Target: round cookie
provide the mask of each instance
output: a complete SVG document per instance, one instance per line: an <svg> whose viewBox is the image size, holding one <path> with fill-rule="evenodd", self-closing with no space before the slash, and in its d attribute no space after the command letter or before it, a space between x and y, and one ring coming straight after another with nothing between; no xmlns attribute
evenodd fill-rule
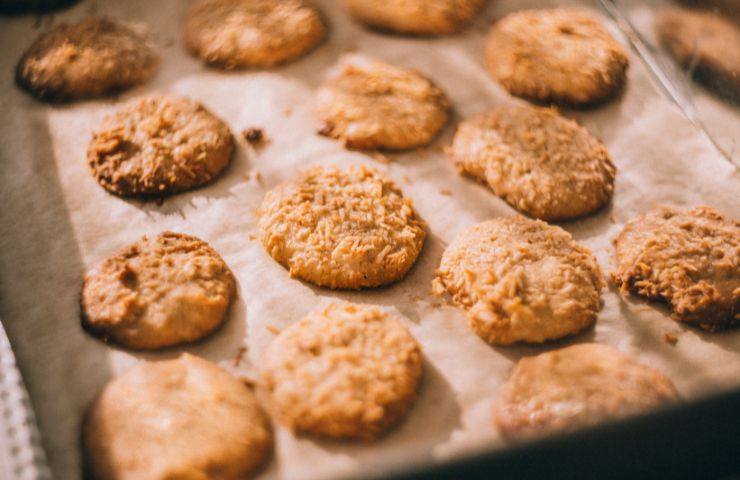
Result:
<svg viewBox="0 0 740 480"><path fill-rule="evenodd" d="M316 110L319 118L324 124L319 133L343 141L348 148L402 150L426 145L435 137L448 121L450 105L443 91L428 79L414 71L393 66L358 55L345 55L331 71L318 93Z"/></svg>
<svg viewBox="0 0 740 480"><path fill-rule="evenodd" d="M279 334L270 344L264 355L262 375L273 406L283 422L296 431L332 438L373 439L399 422L415 399L422 370L422 349L396 316L386 313L378 307L341 302L312 313Z"/></svg>
<svg viewBox="0 0 740 480"><path fill-rule="evenodd" d="M491 29L486 46L486 59L490 73L500 84L512 94L536 101L565 103L580 106L597 103L615 96L624 87L629 60L625 51L601 24L596 16L588 11L576 9L546 9L542 10L527 10L511 14L498 21Z"/></svg>
<svg viewBox="0 0 740 480"><path fill-rule="evenodd" d="M165 232L153 238L145 237L108 258L85 275L81 299L83 327L95 335L131 349L157 349L196 341L208 335L223 323L230 303L235 294L235 278L219 254L203 241L189 235Z"/></svg>
<svg viewBox="0 0 740 480"><path fill-rule="evenodd" d="M132 101L104 120L102 128L94 133L87 149L87 159L90 170L100 185L111 193L122 196L152 196L161 197L202 186L214 180L229 164L235 146L229 127L199 103L186 98L155 96L151 96Z"/></svg>
<svg viewBox="0 0 740 480"><path fill-rule="evenodd" d="M710 12L674 8L667 9L658 17L657 28L661 42L675 59L684 66L692 69L692 73L696 78L726 97L740 100L740 26L721 16Z"/></svg>
<svg viewBox="0 0 740 480"><path fill-rule="evenodd" d="M605 421L637 414L678 400L678 395L670 379L654 368L647 366L609 346L591 343L585 343L555 350L520 360L504 385L494 408L494 421L505 438L511 441L518 441L558 432L569 431L598 424Z"/></svg>
<svg viewBox="0 0 740 480"><path fill-rule="evenodd" d="M186 15L183 28L184 41L188 50L208 64L227 69L268 67L292 61L317 46L327 33L318 11L301 0L199 0L191 6Z"/></svg>
<svg viewBox="0 0 740 480"><path fill-rule="evenodd" d="M49 101L61 101L102 96L143 83L152 76L159 62L158 56L154 53L144 37L125 26L104 18L88 17L75 24L61 24L40 35L25 52L17 65L16 80L19 85L38 98Z"/></svg>
<svg viewBox="0 0 740 480"><path fill-rule="evenodd" d="M422 248L425 236L424 223L415 212L411 200L404 197L396 185L374 169L361 166L342 170L336 167L314 167L303 172L295 179L281 185L266 194L259 211L259 238L266 251L279 263L289 269L290 275L323 287L350 289L380 286L403 278L416 260Z"/></svg>
<svg viewBox="0 0 740 480"><path fill-rule="evenodd" d="M450 152L458 169L484 183L515 208L533 217L545 220L564 220L586 215L604 206L612 197L616 170L605 147L585 129L572 120L564 118L552 109L523 106L497 107L485 114L475 116L459 124Z"/></svg>
<svg viewBox="0 0 740 480"><path fill-rule="evenodd" d="M440 35L452 33L458 31L474 17L483 7L485 0L343 0L344 6L353 18L369 26L404 34L421 35Z"/></svg>
<svg viewBox="0 0 740 480"><path fill-rule="evenodd" d="M467 310L469 324L475 333L491 344L508 345L520 342L535 344L575 334L593 325L601 306L600 292L604 284L597 261L590 251L573 240L570 234L559 227L521 217L495 219L478 224L462 232L445 250L433 284L433 292L437 295L450 294L455 304Z"/></svg>
<svg viewBox="0 0 740 480"><path fill-rule="evenodd" d="M86 477L98 480L124 480L199 479L242 480L265 462L272 448L272 432L266 416L251 391L241 382L213 363L188 354L184 354L173 360L142 363L108 383L89 409L85 418L82 435Z"/></svg>
<svg viewBox="0 0 740 480"><path fill-rule="evenodd" d="M622 290L653 300L662 300L670 305L674 318L710 331L719 330L740 323L740 222L728 219L711 207L701 206L688 210L664 207L658 208L628 222L614 241L618 266L613 278L615 282Z"/></svg>

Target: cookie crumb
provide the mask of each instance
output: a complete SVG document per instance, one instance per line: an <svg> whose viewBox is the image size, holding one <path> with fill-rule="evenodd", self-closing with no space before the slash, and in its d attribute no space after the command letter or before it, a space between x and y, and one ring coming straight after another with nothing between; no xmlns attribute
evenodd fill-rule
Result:
<svg viewBox="0 0 740 480"><path fill-rule="evenodd" d="M609 214L609 219L612 224L616 224L616 220L613 212Z"/></svg>
<svg viewBox="0 0 740 480"><path fill-rule="evenodd" d="M266 138L264 132L261 128L255 127L250 127L243 130L242 134L245 140L251 144L259 144L263 142Z"/></svg>
<svg viewBox="0 0 740 480"><path fill-rule="evenodd" d="M439 193L444 196L450 196L452 195L452 191L446 188L443 188L439 190Z"/></svg>
<svg viewBox="0 0 740 480"><path fill-rule="evenodd" d="M234 367L237 367L242 361L247 351L247 347L240 347L237 352L236 356L234 358L233 363Z"/></svg>
<svg viewBox="0 0 740 480"><path fill-rule="evenodd" d="M266 329L270 332L276 335L280 334L282 330L278 327L275 326L271 324L267 324L269 325L266 325Z"/></svg>
<svg viewBox="0 0 740 480"><path fill-rule="evenodd" d="M670 332L666 332L663 337L664 341L669 344L672 345L676 345L678 341L678 338L674 333Z"/></svg>

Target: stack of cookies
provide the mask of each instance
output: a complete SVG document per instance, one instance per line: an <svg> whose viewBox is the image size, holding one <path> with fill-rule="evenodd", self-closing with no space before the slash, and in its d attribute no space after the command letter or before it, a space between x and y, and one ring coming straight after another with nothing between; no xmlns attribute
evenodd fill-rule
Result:
<svg viewBox="0 0 740 480"><path fill-rule="evenodd" d="M493 81L517 99L461 120L447 150L453 167L513 207L512 214L469 226L442 253L430 290L460 308L472 331L495 349L521 344L542 345L566 338L574 340L597 323L606 281L595 255L562 227L552 224L598 214L614 196L617 166L602 141L557 108L594 108L617 99L627 84L629 56L596 14L579 8L518 11L494 22L482 56ZM272 418L295 433L320 438L373 441L404 420L420 393L424 362L423 345L412 336L408 320L393 310L372 304L335 301L313 310L276 335L259 362L260 379L253 390L215 364L186 353L175 359L143 363L109 383L89 408L82 431L86 473L94 479L246 478L267 462L273 447ZM265 194L258 212L258 238L267 255L287 270L291 278L322 289L365 290L404 281L423 251L430 228L396 182L374 167L313 165L289 176ZM127 349L149 351L188 345L204 339L226 322L237 291L234 273L209 243L188 234L166 231L126 246L84 274L81 293L81 327L99 339ZM720 331L740 323L740 223L707 206L691 208L660 207L628 222L614 241L618 266L611 280L624 292L667 303L677 320L703 330ZM173 95L148 95L124 104L91 133L86 159L92 178L115 198L160 199L218 182L238 147L229 125L196 100ZM583 343L521 359L492 403L492 425L510 442L601 423L677 401L678 393L666 375L607 345ZM435 141L453 117L450 96L422 72L354 53L342 55L317 90L315 100L316 132L360 153L421 149ZM90 16L75 24L58 26L40 36L20 59L16 72L17 84L41 101L68 102L110 95L147 82L161 67L155 44L138 30L111 19ZM302 0L196 0L181 23L184 47L207 67L219 70L263 69L292 62L316 49L329 32L324 18L314 6ZM462 32L483 11L484 0L343 0L343 7L355 20L382 32L423 38Z"/></svg>

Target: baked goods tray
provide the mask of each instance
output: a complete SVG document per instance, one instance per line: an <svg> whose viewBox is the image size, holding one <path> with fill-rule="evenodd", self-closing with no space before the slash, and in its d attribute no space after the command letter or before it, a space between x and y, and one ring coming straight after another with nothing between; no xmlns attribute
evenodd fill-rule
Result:
<svg viewBox="0 0 740 480"><path fill-rule="evenodd" d="M585 6L607 13L597 2L496 1L461 35L437 38L406 38L358 28L332 0L317 2L330 26L329 38L320 48L294 64L272 70L226 73L207 69L184 52L177 32L184 1L83 2L53 15L1 18L0 101L5 119L0 130L0 221L4 227L0 252L0 313L33 405L49 467L35 440L32 418L8 347L1 350L0 398L3 415L2 473L12 478L80 478L79 425L86 407L107 381L141 361L173 357L183 350L229 365L250 374L273 335L266 326L284 327L332 297L392 306L408 319L411 331L424 347L426 366L420 397L406 420L391 434L372 444L329 444L295 436L276 425L276 453L259 478L389 477L393 473L410 478L456 478L499 474L521 478L550 474L609 477L620 472L652 473L645 468L662 467L661 476L682 477L721 474L736 470L739 422L731 415L740 403L740 332L709 334L677 325L661 307L624 297L611 285L604 293L604 306L595 328L564 343L593 341L612 345L660 368L673 380L686 403L672 410L519 447L507 447L491 423L490 406L516 360L553 346L490 348L468 330L461 312L429 296L430 284L443 249L461 229L488 218L513 214L513 210L483 187L459 176L444 153L458 120L500 104L517 103L488 77L481 59L485 34L492 21L514 10L566 4ZM255 239L255 210L265 192L307 164L371 164L395 180L429 225L427 242L417 265L404 281L387 288L356 293L324 291L293 280L265 254ZM136 354L109 347L88 336L79 327L79 288L84 270L139 236L169 229L194 234L212 243L235 272L240 293L226 326L203 343L162 353ZM631 50L627 89L621 97L595 109L566 111L604 142L619 170L613 204L595 215L561 225L594 251L605 273L614 270L612 240L626 221L658 204L685 206L708 204L737 219L737 171L668 96L638 52ZM106 194L87 172L84 157L91 130L122 101L149 92L184 94L204 103L236 132L255 126L263 128L270 141L257 151L242 142L227 173L211 186L157 204L123 200ZM314 90L339 55L350 50L421 70L443 88L454 105L455 117L431 147L401 154L369 155L347 151L333 141L317 136L311 105ZM15 63L34 36L51 23L78 19L92 10L149 27L164 61L153 82L115 98L51 106L34 101L13 84ZM610 22L614 34L628 44L617 23ZM675 345L663 341L667 332L678 339Z"/></svg>

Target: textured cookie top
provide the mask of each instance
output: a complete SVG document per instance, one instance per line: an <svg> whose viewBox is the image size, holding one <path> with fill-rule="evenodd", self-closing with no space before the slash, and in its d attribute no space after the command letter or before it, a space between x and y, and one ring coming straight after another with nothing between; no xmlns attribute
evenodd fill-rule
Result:
<svg viewBox="0 0 740 480"><path fill-rule="evenodd" d="M661 207L628 222L623 230L615 239L618 268L613 277L616 284L626 291L652 299L659 299L668 302L676 319L710 330L715 330L737 324L740 320L740 222L726 218L711 207L701 206L689 210Z"/></svg>
<svg viewBox="0 0 740 480"><path fill-rule="evenodd" d="M191 6L186 15L183 27L184 42L189 50L209 64L227 69L255 67L267 67L293 60L316 46L325 36L325 28L318 11L301 0L199 0Z"/></svg>
<svg viewBox="0 0 740 480"><path fill-rule="evenodd" d="M657 28L661 41L675 58L685 66L691 66L704 81L720 88L721 92L740 99L740 27L733 22L719 15L709 12L674 8L665 10L657 19Z"/></svg>
<svg viewBox="0 0 740 480"><path fill-rule="evenodd" d="M471 328L488 343L505 345L518 342L539 343L577 333L593 324L601 307L600 292L604 283L596 259L588 249L576 243L568 232L540 221L517 217L496 219L478 224L462 232L446 249L433 284L433 290L436 295L450 294L454 303L466 309Z"/></svg>
<svg viewBox="0 0 740 480"><path fill-rule="evenodd" d="M425 237L424 224L415 212L411 200L404 197L395 184L375 170L362 166L343 170L335 167L314 167L267 193L260 208L260 241L271 256L290 270L291 275L324 287L355 289L382 285L401 279L411 267L421 251Z"/></svg>
<svg viewBox="0 0 740 480"><path fill-rule="evenodd" d="M124 26L107 19L88 17L73 25L61 24L40 35L23 55L17 66L16 77L18 83L38 98L53 101L60 101L99 96L142 83L152 76L158 64L158 59L143 36Z"/></svg>
<svg viewBox="0 0 740 480"><path fill-rule="evenodd" d="M480 10L486 0L343 0L345 7L352 16L359 21L376 28L385 29L400 33L419 35L436 35L452 33L458 30L471 20Z"/></svg>
<svg viewBox="0 0 740 480"><path fill-rule="evenodd" d="M145 237L105 260L85 275L82 291L82 305L83 325L93 333L127 347L137 349L153 349L195 341L210 333L224 321L229 304L235 293L235 279L220 255L204 242L192 236L169 232L165 232L153 238Z"/></svg>
<svg viewBox="0 0 740 480"><path fill-rule="evenodd" d="M510 440L522 440L556 432L567 431L598 424L606 420L639 413L679 399L677 393L671 381L659 371L643 364L611 347L592 343L586 343L556 350L520 360L505 384L494 408L494 420L504 437Z"/></svg>
<svg viewBox="0 0 740 480"><path fill-rule="evenodd" d="M342 140L349 148L368 149L380 148L396 150L416 147L428 144L447 122L450 105L444 93L428 79L415 71L393 66L358 55L345 55L332 70L317 94L317 114L323 123L322 134Z"/></svg>
<svg viewBox="0 0 740 480"><path fill-rule="evenodd" d="M420 346L396 317L373 306L341 302L312 313L287 329L274 339L265 353L262 370L265 385L274 406L282 420L295 430L327 437L372 439L399 421L415 398L418 384L422 371L422 356Z"/></svg>
<svg viewBox="0 0 740 480"><path fill-rule="evenodd" d="M240 382L213 363L188 354L173 360L142 363L108 384L88 411L83 428L83 439L86 468L91 477L100 480L150 480L182 478L197 479L216 478L224 480L242 480L264 462L272 447L272 433L266 417L251 391Z"/></svg>
<svg viewBox="0 0 740 480"><path fill-rule="evenodd" d="M229 127L200 104L188 98L151 96L131 101L115 113L106 118L101 129L93 133L87 152L88 164L97 181L109 192L123 196L162 196L194 188L208 183L218 176L230 162L234 145Z"/></svg>
<svg viewBox="0 0 740 480"><path fill-rule="evenodd" d="M546 220L569 219L587 214L606 204L612 195L616 170L605 147L586 130L575 122L559 115L555 110L525 106L497 107L485 114L475 116L460 123L450 151L458 169L489 185L494 192L516 208L534 217Z"/></svg>
<svg viewBox="0 0 740 480"><path fill-rule="evenodd" d="M546 9L516 12L503 18L492 27L487 43L486 56L489 69L494 78L512 94L543 102L553 101L579 105L589 104L605 100L620 91L626 79L628 58L626 53L601 24L596 16L586 11L575 9Z"/></svg>

